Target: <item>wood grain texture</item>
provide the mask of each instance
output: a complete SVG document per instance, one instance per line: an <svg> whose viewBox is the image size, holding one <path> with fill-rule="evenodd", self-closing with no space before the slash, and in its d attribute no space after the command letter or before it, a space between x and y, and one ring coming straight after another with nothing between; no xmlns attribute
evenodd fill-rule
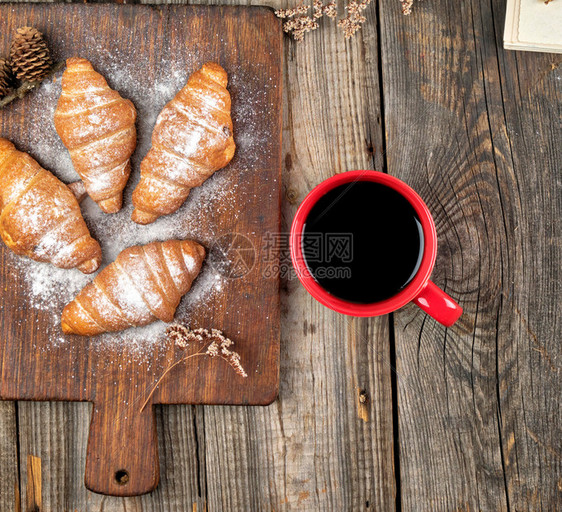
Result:
<svg viewBox="0 0 562 512"><path fill-rule="evenodd" d="M12 402L0 402L0 510L16 510L16 504L19 504L18 454L18 442L16 418L16 404Z"/></svg>
<svg viewBox="0 0 562 512"><path fill-rule="evenodd" d="M317 305L294 280L284 280L282 297L283 331L280 401L266 408L204 407L176 406L159 408L158 422L161 481L155 492L138 498L103 498L85 490L81 484L89 410L84 404L25 403L26 428L19 433L27 441L21 455L51 441L54 451L60 446L76 446L73 454L56 459L67 474L74 475L71 482L58 473L43 485L43 501L47 510L186 510L198 502L198 510L224 510L229 503L233 510L247 510L247 502L256 506L256 510L317 510L335 508L392 510L395 498L392 450L392 429L387 319L348 320ZM285 41L285 88L291 86L291 93L284 98L286 107L291 100L290 113L285 106L284 137L285 173L283 185L285 201L283 229L287 229L298 202L314 184L346 167L382 167L382 137L377 66L378 56L375 16L371 11L363 40L345 43L339 31L329 24L301 46ZM40 409L49 417L61 406L66 415L49 420L31 411ZM359 396L369 397L365 404L359 405ZM197 485L182 484L192 482L193 475L198 475ZM308 149L302 140L312 141Z"/></svg>
<svg viewBox="0 0 562 512"><path fill-rule="evenodd" d="M208 510L394 510L396 490L393 469L392 412L387 318L351 320L328 310L312 299L293 276L282 280L282 329L280 399L268 408L205 407ZM346 43L334 24L328 21L301 44L285 39L283 222L283 231L287 232L298 204L313 186L337 172L355 168L373 168L373 162L382 166L382 133L380 115L376 24L373 17L361 37ZM367 397L367 422L358 401L362 391Z"/></svg>
<svg viewBox="0 0 562 512"><path fill-rule="evenodd" d="M194 306L189 320L192 325L215 327L235 335L244 366L251 377L243 380L222 362L200 357L195 364L178 365L158 387L144 410L141 406L163 370L185 354L171 343L156 344L138 357L131 348L120 344L116 350L94 350L97 340L76 336L57 346L50 341L61 333L58 325L52 322L53 316L27 307L17 272L3 274L0 396L7 399L62 400L90 401L94 403L86 461L86 486L98 492L117 495L138 495L157 486L159 469L152 403L267 404L274 400L278 392L279 320L279 276L265 277L265 260L257 258L254 267L239 279L227 279L219 299L210 308L203 304ZM167 72L162 63L173 62L194 72L205 61L219 61L232 78L228 87L233 99L233 114L239 140L252 140L257 132L260 143L251 162L238 153L229 165L230 187L239 188L238 208L220 208L220 200L211 214L198 218L201 237L210 225L220 225L220 233L211 232L208 245L225 233L241 233L260 251L264 234L279 231L280 212L281 130L281 35L279 22L268 8L180 7L57 5L0 6L8 35L20 26L32 24L42 30L49 41L60 41L53 49L56 62L70 56L88 54L97 70L104 71L104 55L118 39L123 62L140 62L131 72L130 82L148 88L157 75ZM21 148L33 150L33 141L26 137L26 124L13 121L26 118L33 94L0 111L1 133ZM252 95L252 111L240 111L243 95ZM3 267L9 267L8 250L1 249ZM95 32L90 31L99 17L107 21ZM147 93L143 90L130 90L130 98ZM193 226L186 226L186 236Z"/></svg>
<svg viewBox="0 0 562 512"><path fill-rule="evenodd" d="M91 404L71 402L19 402L20 450L22 461L26 460L26 454L34 454L42 459L42 502L45 511L136 511L181 512L185 510L204 510L205 483L204 473L205 452L199 446L204 446L203 427L200 420L193 415L194 406L159 406L155 408L157 425L160 466L160 483L154 492L139 497L123 498L101 495L88 491L84 484L85 459L91 408ZM26 465L21 466L22 489L25 494L27 488Z"/></svg>
<svg viewBox="0 0 562 512"><path fill-rule="evenodd" d="M480 0L456 4L439 0L417 5L413 16L404 20L388 3L381 2L383 82L389 172L411 184L425 199L435 217L440 244L434 280L461 303L466 313L452 329L443 328L411 306L396 314L401 494L403 510L556 510L562 501L561 478L561 364L559 303L561 288L560 215L561 206L560 57L509 52L500 48L505 2Z"/></svg>
<svg viewBox="0 0 562 512"><path fill-rule="evenodd" d="M394 316L398 352L400 500L403 510L507 510L506 481L511 510L556 510L560 501L560 335L558 304L560 285L560 136L555 119L560 115L560 56L504 52L501 48L504 3L472 0L462 5L431 0L417 3L411 17L402 17L391 1L370 5L367 24L353 41L346 43L329 22L299 45L285 38L283 222L286 230L299 201L312 186L336 170L362 166L384 168L382 122L386 121L389 171L416 187L436 217L440 246L434 280L461 302L467 312L458 330L443 330L412 306ZM282 281L282 330L280 400L268 407L157 406L161 481L155 492L138 498L101 497L86 490L82 484L90 406L82 403L19 403L20 458L24 472L27 453L41 454L44 469L49 458L55 468L43 484L44 510L115 511L260 510L392 510L394 502L388 325L383 319L347 321L317 305L295 281ZM378 80L379 52L382 56L385 114L380 120L382 98ZM355 385L367 391L367 424ZM16 446L14 426L0 430ZM381 21L382 49L377 46L376 21ZM500 198L511 231L505 234ZM501 253L510 265L496 261ZM496 288L489 280L501 276ZM14 497L0 495L1 504Z"/></svg>

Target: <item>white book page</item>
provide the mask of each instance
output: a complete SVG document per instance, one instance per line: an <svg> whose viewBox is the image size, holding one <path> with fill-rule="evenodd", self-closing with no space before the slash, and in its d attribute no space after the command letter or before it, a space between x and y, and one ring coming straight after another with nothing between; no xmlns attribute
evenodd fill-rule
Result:
<svg viewBox="0 0 562 512"><path fill-rule="evenodd" d="M562 45L562 0L553 0L548 5L544 3L544 0L520 0L519 24L518 31L518 38L520 42L535 43L550 45Z"/></svg>

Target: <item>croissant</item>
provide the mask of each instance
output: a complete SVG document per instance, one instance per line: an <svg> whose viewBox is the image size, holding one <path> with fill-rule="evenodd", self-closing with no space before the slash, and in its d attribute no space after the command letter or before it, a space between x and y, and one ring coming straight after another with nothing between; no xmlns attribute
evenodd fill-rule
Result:
<svg viewBox="0 0 562 512"><path fill-rule="evenodd" d="M28 154L18 151L10 141L0 138L0 235L5 244L18 255L24 255L41 262L49 262L58 267L65 268L77 268L85 273L94 272L99 267L102 257L100 244L91 237L83 218L77 201L71 190L51 173L43 168Z"/></svg>
<svg viewBox="0 0 562 512"><path fill-rule="evenodd" d="M118 331L129 327L145 325L159 319L165 322L172 321L177 307L183 295L187 293L198 274L205 256L205 249L196 242L189 240L171 240L163 242L154 242L147 245L127 248L118 255L115 261L102 270L63 310L61 324L64 333L86 335L91 336L110 331Z"/></svg>
<svg viewBox="0 0 562 512"><path fill-rule="evenodd" d="M155 221L159 216L172 213L180 207L188 196L190 189L199 186L216 171L227 165L233 157L235 149L232 120L230 115L231 103L230 95L227 89L227 74L223 68L216 63L210 62L191 75L186 85L161 111L152 134L152 146L141 163L141 178L133 194L133 203L135 207L131 219L140 224L147 224Z"/></svg>
<svg viewBox="0 0 562 512"><path fill-rule="evenodd" d="M88 60L80 58L69 58L62 79L62 91L60 95L54 117L55 128L63 143L68 149L75 169L84 182L87 193L105 213L114 213L120 210L122 205L122 195L131 171L130 158L136 147L136 111L132 101L122 98L118 92L110 88L103 76L95 71Z"/></svg>

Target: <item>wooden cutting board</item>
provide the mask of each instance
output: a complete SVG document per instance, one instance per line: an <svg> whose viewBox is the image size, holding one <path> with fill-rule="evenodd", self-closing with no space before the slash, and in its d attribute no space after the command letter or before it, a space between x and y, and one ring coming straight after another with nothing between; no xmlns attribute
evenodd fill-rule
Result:
<svg viewBox="0 0 562 512"><path fill-rule="evenodd" d="M139 145L133 159L134 171L124 198L129 207L131 189L138 180L138 166L145 152L157 111L183 86L188 75L209 60L219 62L229 74L237 152L229 166L215 174L173 218L184 238L197 238L209 249L221 247L226 259L212 271L221 273L221 288L203 302L185 296L188 306L180 306L176 319L197 327L222 329L235 343L249 377L239 377L224 361L201 356L176 366L158 386L147 407L140 409L163 370L186 354L159 333L159 339L132 344L128 340L63 336L58 321L63 305L53 297L39 307L30 295L41 283L33 283L37 267L28 267L0 243L0 398L12 400L64 400L93 402L85 476L86 487L96 492L121 496L137 495L153 490L158 483L159 471L153 404L269 404L277 397L279 366L279 279L274 267L279 255L274 252L280 221L282 34L280 24L269 8L255 7L152 6L130 5L0 4L0 52L5 55L16 28L30 24L44 33L57 62L76 55L87 57L115 88L137 105ZM52 114L56 101L52 89L60 86L60 72L53 82L0 110L0 132L54 173L70 162L52 127ZM85 215L94 236L102 242L96 219ZM140 229L123 217L122 231ZM205 187L226 188L225 193L205 194ZM267 254L263 253L265 240L269 238Z"/></svg>

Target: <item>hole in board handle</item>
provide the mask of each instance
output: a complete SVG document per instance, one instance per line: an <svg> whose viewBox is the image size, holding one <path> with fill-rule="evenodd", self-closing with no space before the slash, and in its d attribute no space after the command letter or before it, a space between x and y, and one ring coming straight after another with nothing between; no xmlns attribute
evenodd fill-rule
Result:
<svg viewBox="0 0 562 512"><path fill-rule="evenodd" d="M120 485L124 485L128 483L129 479L129 475L127 471L122 469L116 471L114 477L116 482Z"/></svg>

